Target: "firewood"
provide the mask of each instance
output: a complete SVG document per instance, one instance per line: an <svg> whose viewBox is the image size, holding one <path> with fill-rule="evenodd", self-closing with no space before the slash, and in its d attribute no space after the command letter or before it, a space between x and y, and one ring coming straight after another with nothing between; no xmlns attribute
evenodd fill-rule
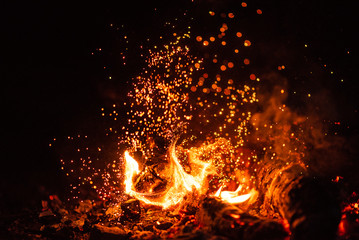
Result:
<svg viewBox="0 0 359 240"><path fill-rule="evenodd" d="M224 236L230 239L235 239L258 240L264 239L273 240L284 240L288 235L283 226L278 222L273 220L260 218L247 213L237 207L219 200L220 199L208 197L204 199L196 215L198 222L214 234Z"/></svg>
<svg viewBox="0 0 359 240"><path fill-rule="evenodd" d="M299 163L292 163L288 164L284 161L269 161L264 166L259 174L261 177L258 181L259 183L258 190L263 193L263 201L262 210L279 213L281 217L287 220L290 225L293 239L300 240L305 239L326 240L335 239L337 230L341 215L339 202L336 196L338 195L330 182L318 179L309 175L307 171L303 165Z"/></svg>

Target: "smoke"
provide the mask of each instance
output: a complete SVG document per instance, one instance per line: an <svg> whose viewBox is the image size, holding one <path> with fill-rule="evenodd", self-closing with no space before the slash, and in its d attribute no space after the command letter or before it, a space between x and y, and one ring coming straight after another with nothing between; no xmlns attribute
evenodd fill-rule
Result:
<svg viewBox="0 0 359 240"><path fill-rule="evenodd" d="M251 120L253 127L253 133L248 143L255 143L262 148L267 156L271 157L275 153L275 161L282 161L287 163L298 161L307 165L309 173L314 176L323 177L333 179L337 176L342 176L352 184L357 185L357 181L352 170L358 166L355 153L357 148L358 142L356 137L348 137L337 127L341 124L335 121L338 112L335 107L335 99L327 89L323 89L315 93L311 96L311 101L304 101L298 97L298 99L289 101L288 97L290 94L290 81L278 73L272 72L261 75L261 87L258 92L259 103L258 110L253 116Z"/></svg>
<svg viewBox="0 0 359 240"><path fill-rule="evenodd" d="M287 160L294 155L301 155L294 158L303 158L304 154L304 146L300 137L303 124L305 124L307 118L299 114L286 105L286 101L288 97L288 80L276 73L273 72L268 74L263 75L261 88L258 93L259 103L258 110L253 115L251 122L254 128L254 133L252 136L251 141L258 141L266 153L275 153L279 158Z"/></svg>

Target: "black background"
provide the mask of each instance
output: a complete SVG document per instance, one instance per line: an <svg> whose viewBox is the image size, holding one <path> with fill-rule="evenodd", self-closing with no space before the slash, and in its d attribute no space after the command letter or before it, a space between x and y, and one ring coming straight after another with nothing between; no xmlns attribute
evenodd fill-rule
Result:
<svg viewBox="0 0 359 240"><path fill-rule="evenodd" d="M71 4L49 1L11 1L1 4L1 35L2 43L0 48L1 62L1 115L3 120L1 125L1 204L3 208L12 209L36 205L43 194L52 193L62 194L64 177L60 170L59 156L48 147L53 138L74 134L90 121L95 121L101 107L112 101L101 90L103 85L119 87L125 92L127 79L139 68L135 57L128 59L130 72L124 72L116 52L121 48L116 45L116 34L110 31L108 27L111 22L119 25L124 22L127 30L134 36L155 33L159 21L189 6L189 1L119 1L115 4L101 1L97 3ZM288 50L288 54L280 53L284 60L281 64L289 63L288 75L298 77L290 83L293 89L307 84L317 90L323 88L327 89L332 99L327 107L335 110L335 114L328 116L331 120L341 121L344 129L342 134L346 137L358 134L358 78L356 72L357 67L358 15L353 1L256 1L247 1L247 4L263 10L262 29L257 35L270 43L267 52L275 51L278 45L284 44ZM316 83L306 83L304 79L310 70L300 70L312 64L323 70ZM202 1L203 6L217 10L236 4L238 1ZM103 65L111 65L114 80L107 82L109 73L103 70ZM96 48L103 48L107 55L99 55ZM303 49L304 44L308 44L311 48ZM137 44L134 39L130 44Z"/></svg>

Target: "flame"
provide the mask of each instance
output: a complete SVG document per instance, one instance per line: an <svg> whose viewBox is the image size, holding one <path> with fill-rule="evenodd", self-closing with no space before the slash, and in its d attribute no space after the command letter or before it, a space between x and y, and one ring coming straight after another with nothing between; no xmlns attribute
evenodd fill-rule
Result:
<svg viewBox="0 0 359 240"><path fill-rule="evenodd" d="M136 191L132 181L135 175L140 173L139 167L137 162L133 157L132 158L127 150L125 153L125 191L126 193L147 204L159 206L165 208L178 204L187 194L196 190L197 193L201 195L206 194L208 190L206 183L207 177L210 174L216 174L212 160L207 161L209 162L200 160L200 156L203 151L207 152L211 148L215 148L217 144L211 144L205 145L200 148L192 148L187 151L188 155L188 161L191 167L191 173L187 173L184 169L179 160L176 151L177 138L169 148L169 163L167 167L164 171L165 175L169 177L165 190L158 192L153 192L152 188L146 193ZM256 192L253 188L248 194L240 194L244 185L241 183L235 191L222 191L223 186L212 196L217 197L229 203L236 204L246 202L251 199L255 200L256 196Z"/></svg>
<svg viewBox="0 0 359 240"><path fill-rule="evenodd" d="M141 171L139 171L139 166L136 160L131 157L128 152L129 151L125 151L125 157L126 161L125 168L125 179L124 184L125 182L125 192L130 195L132 196L133 192L132 187L133 189L133 184L132 180L135 174L137 174Z"/></svg>
<svg viewBox="0 0 359 240"><path fill-rule="evenodd" d="M248 200L252 197L253 199L256 194L256 191L253 189L248 193L247 194L239 195L240 190L241 191L243 186L241 185L239 185L237 189L234 191L222 191L223 186L221 186L213 196L215 197L222 198L220 199L229 203L235 204L242 203Z"/></svg>
<svg viewBox="0 0 359 240"><path fill-rule="evenodd" d="M138 163L131 157L127 151L125 153L125 182L124 180L125 188L125 192L130 195L145 203L152 205L160 206L164 208L167 208L180 202L184 196L195 189L201 194L205 193L206 188L204 187L206 178L212 171L211 168L211 163L204 162L197 159L193 158L193 154L189 154L189 160L192 166L196 167L196 170L191 175L186 172L180 163L177 156L175 145L176 141L171 145L169 149L170 154L169 155L170 163L166 171L166 175L171 177L164 191L157 193L146 193L138 192L134 190L132 178L140 172L138 168Z"/></svg>

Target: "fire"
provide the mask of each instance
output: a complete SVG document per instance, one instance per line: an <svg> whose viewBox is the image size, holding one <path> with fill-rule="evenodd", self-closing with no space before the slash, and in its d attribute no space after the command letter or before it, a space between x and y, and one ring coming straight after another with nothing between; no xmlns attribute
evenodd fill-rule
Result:
<svg viewBox="0 0 359 240"><path fill-rule="evenodd" d="M123 149L129 146L143 156L143 164L139 164L130 151L124 152L124 156L118 156L103 170L94 166L94 157L81 156L82 169L90 171L91 177L79 178L79 185L71 185L73 191L80 193L79 187L87 181L102 199L110 199L123 200L121 184L124 184L124 193L145 203L166 208L178 204L187 194L194 193L200 195L216 196L226 202L240 204L250 204L257 195L253 188L257 187L257 175L260 169L263 156L270 156L275 160L277 155L300 154L302 144L290 127L286 127L284 132L279 126L287 125L285 121L290 115L289 109L281 103L286 94L281 92L279 101L264 101L269 107L260 103L257 92L260 76L246 68L255 61L246 53L255 45L254 41L249 39L245 32L239 32L235 21L231 19L238 16L228 12L228 17L219 27L216 32L192 34L189 26L182 34L174 33L162 45L162 40L152 47L144 48L144 67L131 81L130 90L122 107L115 104L109 109L101 108L102 116L117 121L121 119L121 123L112 126L106 130L106 136L113 136L118 140L116 154L123 154ZM151 165L146 165L147 160L156 162L158 156L166 160L158 163L162 166L154 171ZM231 188L223 190L227 183L236 183L237 189ZM95 154L101 152L101 158L107 151L102 148L97 148ZM84 151L78 147L77 154L90 151L87 146ZM267 112L252 112L262 106ZM185 138L176 145L180 133ZM124 174L119 167L124 162ZM277 138L278 132L286 139ZM120 114L126 114L124 118L119 118ZM247 180L243 181L243 176L248 176ZM63 160L62 167L67 170ZM214 12L210 12L210 16L214 17ZM282 124L276 124L283 118ZM73 169L66 175L72 175ZM99 178L100 184L94 181ZM290 133L290 138L285 137ZM290 143L296 141L296 145Z"/></svg>
<svg viewBox="0 0 359 240"><path fill-rule="evenodd" d="M192 170L191 173L187 173L184 169L179 160L176 151L177 138L171 145L169 149L169 163L165 171L165 175L170 177L166 189L160 192L154 192L150 191L145 193L136 191L133 182L133 178L140 173L137 161L133 157L132 158L127 150L125 153L125 179L124 181L126 193L147 204L159 206L166 208L177 204L188 194L194 191L201 195L208 193L207 178L210 174L217 174L214 170L214 165L212 161L207 162L199 159L201 152L216 145L207 145L201 148L192 148L187 152L190 166ZM239 185L236 191L223 191L221 186L214 196L230 203L241 203L246 201L255 196L255 190L243 195L239 195L244 185Z"/></svg>
<svg viewBox="0 0 359 240"><path fill-rule="evenodd" d="M125 169L125 192L130 195L132 195L133 191L133 185L132 180L134 176L140 172L139 170L139 166L136 160L131 157L127 151L125 153L126 162Z"/></svg>
<svg viewBox="0 0 359 240"><path fill-rule="evenodd" d="M161 167L155 170L145 164L140 170L137 161L126 151L124 155L125 165L124 179L120 180L125 184L125 193L147 204L159 206L166 208L177 204L189 193L212 196L221 185L231 182L238 182L244 175L251 175L245 185L242 180L237 190L232 192L219 190L218 196L225 201L233 203L248 203L256 195L250 190L254 185L250 166L255 173L257 166L257 153L245 147L247 137L250 133L251 108L258 100L256 92L256 84L253 80L260 81L257 76L249 71L247 76L237 77L236 68L248 66L250 62L249 57L243 56L246 60L244 64L238 62L231 56L220 56L214 49L229 48L233 39L240 50L252 46L251 40L239 38L247 36L238 30L232 38L224 37L232 26L230 22L221 24L217 41L215 35L206 38L207 34L197 34L193 43L190 30L183 34L173 34L177 37L166 44L149 49L145 61L147 65L144 69L132 82L132 90L128 93L129 103L126 103L128 120L121 130L120 142L131 146L143 156L144 162L151 160L155 162L158 156L164 157L166 163L160 162ZM205 55L192 50L200 46ZM179 135L184 135L183 141L176 145ZM227 17L231 19L236 16L231 12ZM149 177L150 181L141 181ZM214 58L203 57L208 55Z"/></svg>
<svg viewBox="0 0 359 240"><path fill-rule="evenodd" d="M253 188L249 193L241 195L239 195L239 194L243 187L242 185L239 185L237 189L234 191L222 191L223 186L222 185L214 195L216 197L221 198L221 200L229 203L236 204L245 202L248 200L255 198L256 194L256 192Z"/></svg>
<svg viewBox="0 0 359 240"><path fill-rule="evenodd" d="M231 204L241 204L241 210L253 206L255 211L264 208L263 214L276 216L278 208L280 216L287 218L284 208L289 204L284 197L293 185L291 179L302 179L307 167L303 162L308 159L306 140L310 138L309 146L314 142L323 142L321 131L310 126L309 118L298 114L286 105L286 99L290 93L286 88L287 80L276 73L259 74L251 71L257 67L247 68L257 60L246 55L255 44L244 32L238 32L236 21L229 20L235 17L235 13L221 14L221 27L215 32L190 33L190 25L182 34L172 33L169 42L152 40L157 44L147 50L144 46L144 66L142 71L131 80L131 90L127 93L128 100L119 108L114 104L112 109L106 111L102 108L102 116L108 116L115 120L121 119L121 124L115 124L106 131L106 136L116 137L118 146L115 159L104 171L90 166L94 159L99 160L106 151L101 147L96 148L96 159L81 155L82 169L93 171L91 177L76 176L81 183L71 185L73 191L80 193L79 187L87 181L103 199L114 199L120 201L126 199L120 186L124 184L124 193L146 204L159 206L165 209L179 204L188 195L195 196L210 196ZM137 162L130 151L125 151L123 158L116 156L127 146L143 156L143 164ZM267 90L256 92L262 88L258 85L263 76ZM89 151L88 147L77 148L78 155ZM339 227L342 234L346 231L345 218ZM96 179L101 179L104 185L94 184ZM124 175L119 166L124 159ZM231 218L238 219L240 215L232 214ZM286 66L280 65L276 70L283 70ZM184 137L182 142L178 141L180 133ZM262 14L261 10L257 8L257 14ZM62 170L66 166L62 160ZM337 177L334 181L338 182L341 177ZM210 11L210 15L215 16L214 12ZM67 175L77 171L71 170ZM353 207L358 208L358 203Z"/></svg>
<svg viewBox="0 0 359 240"><path fill-rule="evenodd" d="M173 142L169 149L169 158L170 162L166 170L166 175L171 177L170 178L165 190L161 192L149 193L136 192L134 189L132 180L135 175L140 173L137 162L131 157L127 151L125 153L125 192L130 195L147 204L159 206L166 208L170 206L175 205L181 201L185 195L195 190L200 194L203 194L206 190L204 186L206 181L206 177L212 172L211 167L211 163L207 163L193 158L193 154L189 154L191 164L196 167L197 171L193 171L193 175L186 172L180 163L176 153L175 145L176 141Z"/></svg>

